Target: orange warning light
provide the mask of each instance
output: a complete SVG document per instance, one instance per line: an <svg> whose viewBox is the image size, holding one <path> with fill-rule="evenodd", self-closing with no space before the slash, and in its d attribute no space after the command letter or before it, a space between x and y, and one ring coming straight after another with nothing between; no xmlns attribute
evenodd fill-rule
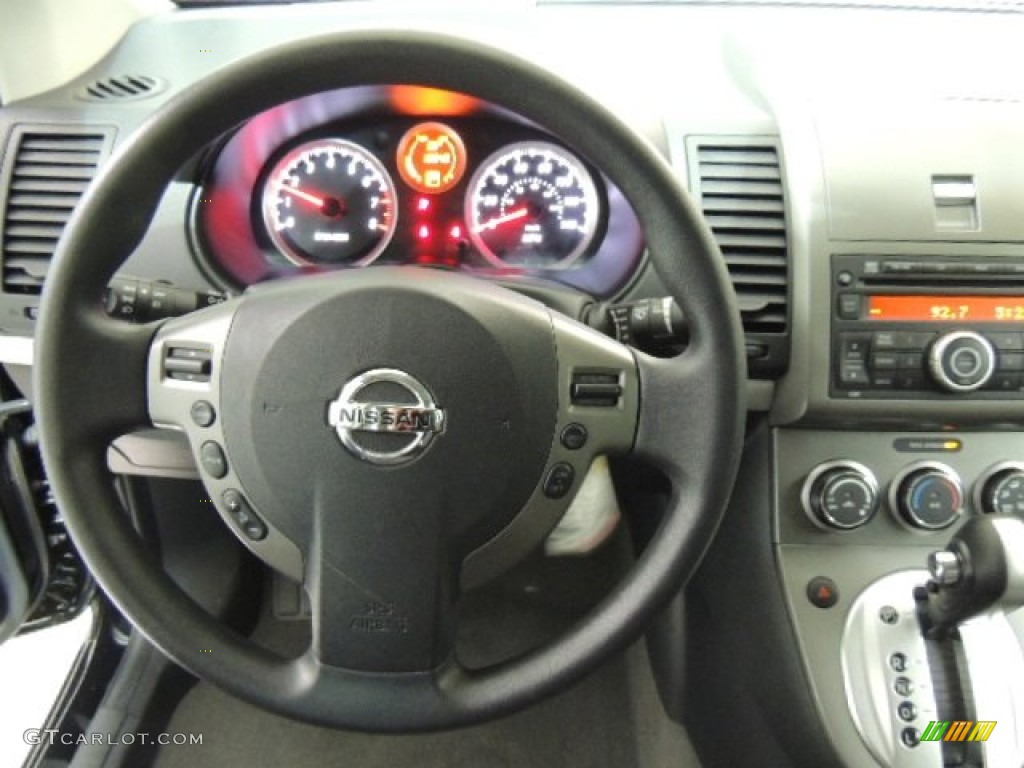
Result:
<svg viewBox="0 0 1024 768"><path fill-rule="evenodd" d="M407 131L399 143L397 154L397 165L401 176L406 183L415 190L422 193L435 194L448 191L461 180L467 165L465 146L460 136L448 126L438 122L424 122L416 125Z"/></svg>

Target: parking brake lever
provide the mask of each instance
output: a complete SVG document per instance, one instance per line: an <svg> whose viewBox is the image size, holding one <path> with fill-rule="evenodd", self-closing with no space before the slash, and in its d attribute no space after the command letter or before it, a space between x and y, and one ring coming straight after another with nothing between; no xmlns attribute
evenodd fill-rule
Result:
<svg viewBox="0 0 1024 768"><path fill-rule="evenodd" d="M946 549L930 554L928 564L931 578L925 586L914 591L922 627L925 637L940 639L969 619L995 609L1011 611L1024 605L1024 522L1014 517L972 517L959 530Z"/></svg>

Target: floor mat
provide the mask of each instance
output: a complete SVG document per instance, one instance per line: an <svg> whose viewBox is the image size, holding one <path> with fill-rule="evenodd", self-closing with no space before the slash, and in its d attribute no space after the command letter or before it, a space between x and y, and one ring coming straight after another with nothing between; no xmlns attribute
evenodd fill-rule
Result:
<svg viewBox="0 0 1024 768"><path fill-rule="evenodd" d="M165 730L171 733L203 734L202 746L165 746L156 758L157 768L258 768L264 766L334 766L360 768L638 768L693 765L683 758L689 744L674 737L667 741L659 736L665 719L650 682L645 658L638 668L638 650L613 658L569 691L518 714L480 726L440 734L384 736L335 731L296 723L250 706L202 682L185 697ZM459 658L469 666L482 666L523 652L558 635L601 599L629 565L629 544L621 534L600 551L582 559L534 557L483 589L466 596L460 629ZM267 619L256 632L262 644L288 656L300 652L308 643L308 626ZM651 757L663 744L671 755Z"/></svg>
<svg viewBox="0 0 1024 768"><path fill-rule="evenodd" d="M296 723L251 707L207 684L198 685L186 698L167 729L169 733L202 733L203 745L169 746L162 749L155 764L160 768L220 768L268 766L351 766L361 768L520 768L633 768L638 765L633 749L634 736L624 663L618 658L568 692L521 713L481 726L438 734L403 736L380 736L333 731Z"/></svg>

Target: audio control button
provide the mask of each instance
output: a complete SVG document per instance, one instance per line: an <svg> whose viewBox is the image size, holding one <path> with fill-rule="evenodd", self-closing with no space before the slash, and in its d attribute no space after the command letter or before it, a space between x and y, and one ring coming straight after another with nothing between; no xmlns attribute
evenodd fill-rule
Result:
<svg viewBox="0 0 1024 768"><path fill-rule="evenodd" d="M999 366L1000 370L1005 370L1018 371L1024 369L1024 353L1018 352L1016 353L1001 353L999 357Z"/></svg>
<svg viewBox="0 0 1024 768"><path fill-rule="evenodd" d="M983 336L973 331L960 330L946 333L939 337L929 350L929 369L932 376L939 385L952 392L970 392L982 387L991 379L996 367L996 355L992 344Z"/></svg>
<svg viewBox="0 0 1024 768"><path fill-rule="evenodd" d="M841 358L843 362L857 362L862 363L867 360L868 350L870 339L867 335L861 334L842 334L841 339Z"/></svg>
<svg viewBox="0 0 1024 768"><path fill-rule="evenodd" d="M861 312L862 298L859 294L847 293L842 293L838 295L837 304L837 313L839 318L849 320L859 320Z"/></svg>
<svg viewBox="0 0 1024 768"><path fill-rule="evenodd" d="M901 355L893 352L877 352L872 356L871 361L872 368L876 370L885 370L899 368Z"/></svg>
<svg viewBox="0 0 1024 768"><path fill-rule="evenodd" d="M1021 376L1016 373L996 373L985 386L986 389L991 390L1010 392L1021 389Z"/></svg>
<svg viewBox="0 0 1024 768"><path fill-rule="evenodd" d="M985 334L992 344L994 348L1001 351L1006 350L1024 350L1024 337L1021 333L1007 332L993 332Z"/></svg>

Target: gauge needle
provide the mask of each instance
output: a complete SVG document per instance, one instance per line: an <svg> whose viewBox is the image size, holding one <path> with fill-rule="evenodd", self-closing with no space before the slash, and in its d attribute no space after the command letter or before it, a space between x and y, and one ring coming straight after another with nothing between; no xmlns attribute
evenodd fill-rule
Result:
<svg viewBox="0 0 1024 768"><path fill-rule="evenodd" d="M293 195L298 198L321 208L324 206L325 201L322 199L292 186L283 183L280 187L281 190Z"/></svg>
<svg viewBox="0 0 1024 768"><path fill-rule="evenodd" d="M494 218L487 221L479 225L475 228L474 233L479 233L483 231L496 228L501 225L524 217L528 215L528 209L523 207Z"/></svg>

